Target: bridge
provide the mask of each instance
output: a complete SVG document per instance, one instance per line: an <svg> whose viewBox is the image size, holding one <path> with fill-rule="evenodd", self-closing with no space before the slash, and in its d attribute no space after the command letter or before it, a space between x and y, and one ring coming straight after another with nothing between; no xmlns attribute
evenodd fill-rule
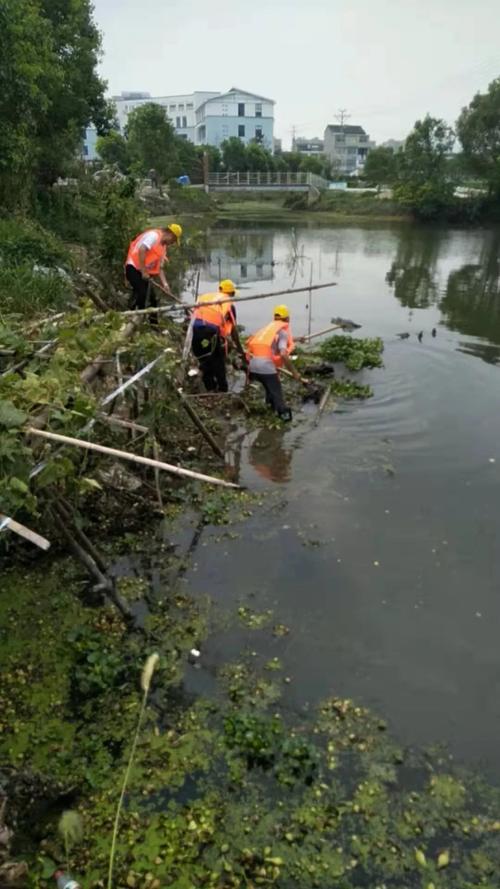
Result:
<svg viewBox="0 0 500 889"><path fill-rule="evenodd" d="M321 191L328 188L328 182L320 176L311 173L301 172L267 172L220 172L208 174L208 191L254 191L259 190L308 192L314 189Z"/></svg>

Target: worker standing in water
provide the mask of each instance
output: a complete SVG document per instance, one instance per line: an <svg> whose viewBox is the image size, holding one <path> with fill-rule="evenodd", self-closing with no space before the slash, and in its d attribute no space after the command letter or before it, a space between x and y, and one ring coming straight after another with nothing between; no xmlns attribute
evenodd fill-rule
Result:
<svg viewBox="0 0 500 889"><path fill-rule="evenodd" d="M125 264L125 275L133 290L132 309L144 309L148 301L153 308L157 306L156 298L150 279L157 277L161 286L168 295L172 295L170 287L164 273L164 265L168 260L166 248L173 244L179 245L182 234L182 227L176 223L172 223L165 227L147 230L139 235L130 243Z"/></svg>
<svg viewBox="0 0 500 889"><path fill-rule="evenodd" d="M226 361L229 337L244 360L245 354L240 340L236 322L236 311L231 298L236 294L235 284L229 279L220 281L218 293L205 293L198 298L196 307L193 312L192 325L192 351L199 362L205 389L210 392L228 392Z"/></svg>
<svg viewBox="0 0 500 889"><path fill-rule="evenodd" d="M272 322L248 338L246 346L246 354L250 380L258 381L263 385L266 396L266 402L279 416L283 421L289 421L293 418L291 410L285 403L281 383L278 372L279 367L286 367L297 381L304 382L291 361L290 357L295 345L290 327L290 313L287 305L277 305L274 310L274 316Z"/></svg>

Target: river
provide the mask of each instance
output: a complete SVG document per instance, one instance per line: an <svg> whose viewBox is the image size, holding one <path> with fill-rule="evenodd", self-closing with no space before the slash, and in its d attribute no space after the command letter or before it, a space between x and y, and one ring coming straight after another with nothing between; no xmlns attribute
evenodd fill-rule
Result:
<svg viewBox="0 0 500 889"><path fill-rule="evenodd" d="M328 326L333 315L347 317L363 325L359 335L383 337L385 368L364 373L360 379L373 385L374 397L367 402L351 402L325 414L315 429L310 408L299 413L291 429L242 434L236 427L232 439L242 483L264 494L267 507L256 511L236 538L216 547L207 534L185 579L190 588L209 593L226 606L244 602L259 610L270 608L292 631L281 643L280 654L290 679L285 704L300 711L331 693L352 696L386 716L400 741L417 746L444 741L459 758L500 777L500 367L500 230L459 230L378 224L286 229L233 227L213 232L200 290L213 290L218 277L233 277L242 287L242 295L308 284L335 280L338 286L314 294L310 310L307 293L289 297L295 335ZM249 634L217 633L206 643L202 659L207 675L220 659L253 644ZM250 332L270 320L273 301L255 301L239 307L239 320ZM203 685L203 670L192 684Z"/></svg>

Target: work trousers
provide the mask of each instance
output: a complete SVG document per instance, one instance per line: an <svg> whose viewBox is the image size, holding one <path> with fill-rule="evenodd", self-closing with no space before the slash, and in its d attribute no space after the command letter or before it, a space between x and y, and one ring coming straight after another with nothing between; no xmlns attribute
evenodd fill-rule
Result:
<svg viewBox="0 0 500 889"><path fill-rule="evenodd" d="M149 280L143 278L141 272L131 265L127 264L125 270L125 275L133 290L131 305L131 309L144 309L148 307L147 302L152 307L157 307L157 302L154 288ZM158 319L156 313L152 313L150 317L151 323L157 323Z"/></svg>
<svg viewBox="0 0 500 889"><path fill-rule="evenodd" d="M278 373L265 374L250 372L250 380L260 382L264 388L266 397L266 404L272 408L283 420L292 420L292 415L291 410L285 405L281 383Z"/></svg>
<svg viewBox="0 0 500 889"><path fill-rule="evenodd" d="M226 371L226 354L224 342L215 328L208 325L193 326L192 350L200 365L204 386L208 392L228 392L228 385Z"/></svg>

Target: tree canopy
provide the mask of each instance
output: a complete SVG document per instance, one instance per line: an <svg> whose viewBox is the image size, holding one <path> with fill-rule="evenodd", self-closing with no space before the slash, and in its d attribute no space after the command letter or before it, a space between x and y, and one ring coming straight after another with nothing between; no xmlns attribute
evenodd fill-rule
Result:
<svg viewBox="0 0 500 889"><path fill-rule="evenodd" d="M177 140L174 128L167 116L165 108L153 102L148 102L133 109L128 118L126 132L129 154L132 164L137 172L145 176L153 168L163 181L177 174L177 163L178 159Z"/></svg>
<svg viewBox="0 0 500 889"><path fill-rule="evenodd" d="M490 83L487 94L477 94L468 106L463 109L457 123L457 133L463 148L464 158L470 170L485 179L488 184L490 192L494 194L500 194L500 77Z"/></svg>
<svg viewBox="0 0 500 889"><path fill-rule="evenodd" d="M0 136L0 200L4 205L13 206L26 203L32 190L39 183L50 183L65 172L68 162L74 158L85 126L92 121L103 132L109 124L109 109L104 97L105 84L98 76L96 68L100 52L100 36L93 20L90 0L0 0L0 114L2 121Z"/></svg>
<svg viewBox="0 0 500 889"><path fill-rule="evenodd" d="M397 177L398 171L398 161L397 156L392 149L381 146L373 149L368 153L364 167L363 173L366 180L376 186L387 185L392 184Z"/></svg>

